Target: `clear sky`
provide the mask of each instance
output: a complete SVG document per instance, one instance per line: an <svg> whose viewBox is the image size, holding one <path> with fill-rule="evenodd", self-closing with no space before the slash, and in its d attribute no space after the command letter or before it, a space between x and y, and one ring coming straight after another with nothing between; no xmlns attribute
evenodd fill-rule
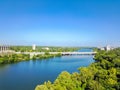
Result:
<svg viewBox="0 0 120 90"><path fill-rule="evenodd" d="M38 45L45 45L50 46L48 45L59 46L102 46L107 44L120 46L120 0L0 0L0 43L18 44L27 45L37 44Z"/></svg>

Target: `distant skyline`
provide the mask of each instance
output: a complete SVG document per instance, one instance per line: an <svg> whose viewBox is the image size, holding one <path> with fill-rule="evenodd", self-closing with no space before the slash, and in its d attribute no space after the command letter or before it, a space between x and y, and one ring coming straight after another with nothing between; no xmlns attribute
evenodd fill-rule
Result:
<svg viewBox="0 0 120 90"><path fill-rule="evenodd" d="M34 44L44 46L104 46L108 44L114 46L120 46L120 0L0 0L0 44L4 44L7 43L13 45L30 45Z"/></svg>

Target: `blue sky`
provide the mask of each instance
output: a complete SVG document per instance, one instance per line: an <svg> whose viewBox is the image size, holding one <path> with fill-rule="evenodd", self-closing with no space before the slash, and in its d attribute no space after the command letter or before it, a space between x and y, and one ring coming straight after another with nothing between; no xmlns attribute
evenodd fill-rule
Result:
<svg viewBox="0 0 120 90"><path fill-rule="evenodd" d="M103 46L108 44L112 45L116 45L119 46L120 44L120 0L0 0L0 44L4 43L24 45L31 45L35 43L35 44L40 45L45 45L50 46L48 45L57 46Z"/></svg>

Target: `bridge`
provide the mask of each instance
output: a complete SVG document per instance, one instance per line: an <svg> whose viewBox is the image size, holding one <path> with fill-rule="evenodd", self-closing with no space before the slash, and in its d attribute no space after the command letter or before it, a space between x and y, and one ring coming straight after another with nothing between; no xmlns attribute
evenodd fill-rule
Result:
<svg viewBox="0 0 120 90"><path fill-rule="evenodd" d="M59 54L59 53L63 55L95 55L97 53L95 52L49 52L49 54ZM18 54L22 53L23 54L32 54L36 55L41 54L45 54L45 52L15 52Z"/></svg>
<svg viewBox="0 0 120 90"><path fill-rule="evenodd" d="M66 55L94 55L98 52L49 52L49 54L59 54L59 53L63 55L63 56ZM38 54L44 55L46 53L44 52L16 52L16 54L29 54L31 58L35 55L40 55Z"/></svg>
<svg viewBox="0 0 120 90"><path fill-rule="evenodd" d="M0 45L0 54L1 54L5 53L3 54L7 53L5 54L9 53L22 54L29 54L32 58L34 55L45 54L45 52L16 52L12 50L10 50L10 46L6 45ZM59 53L63 55L95 55L97 53L95 52L49 52L49 54L59 54Z"/></svg>
<svg viewBox="0 0 120 90"><path fill-rule="evenodd" d="M65 55L95 55L97 53L95 52L63 52L60 54Z"/></svg>

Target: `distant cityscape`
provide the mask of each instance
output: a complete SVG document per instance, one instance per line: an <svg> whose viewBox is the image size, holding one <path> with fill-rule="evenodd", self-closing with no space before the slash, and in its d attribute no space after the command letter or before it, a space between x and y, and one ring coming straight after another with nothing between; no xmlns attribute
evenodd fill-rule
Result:
<svg viewBox="0 0 120 90"><path fill-rule="evenodd" d="M105 47L98 47L98 49L103 50L109 51L110 50L114 49L116 47L110 47L112 46L108 45Z"/></svg>
<svg viewBox="0 0 120 90"><path fill-rule="evenodd" d="M10 49L11 46L9 45L0 45L0 52L14 52L11 50ZM102 47L96 47L100 50L104 50L108 51L113 49L118 47L113 47L109 45ZM35 51L37 47L36 44L34 44L31 46L32 50L34 50ZM49 47L44 47L41 49L48 50L49 50Z"/></svg>

